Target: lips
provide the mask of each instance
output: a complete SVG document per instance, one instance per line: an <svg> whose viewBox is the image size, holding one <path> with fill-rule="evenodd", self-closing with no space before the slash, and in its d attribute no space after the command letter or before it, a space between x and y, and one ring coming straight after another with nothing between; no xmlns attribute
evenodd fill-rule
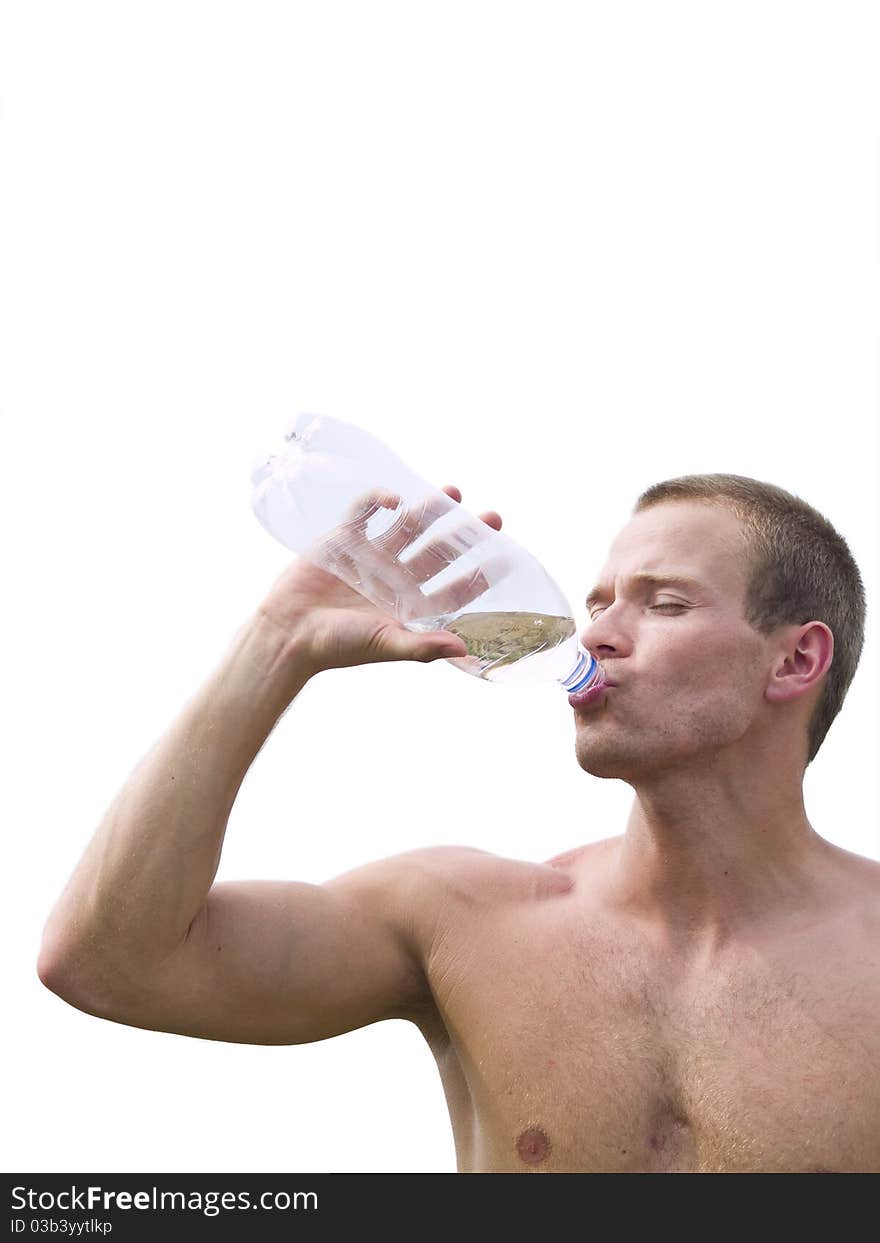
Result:
<svg viewBox="0 0 880 1243"><path fill-rule="evenodd" d="M615 684L603 680L598 684L583 691L568 696L568 702L574 708L585 708L599 701L604 695L607 690Z"/></svg>

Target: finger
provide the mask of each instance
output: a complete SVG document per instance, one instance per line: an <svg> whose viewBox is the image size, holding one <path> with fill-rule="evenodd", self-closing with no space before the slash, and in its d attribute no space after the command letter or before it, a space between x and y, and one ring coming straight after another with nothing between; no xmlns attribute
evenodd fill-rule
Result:
<svg viewBox="0 0 880 1243"><path fill-rule="evenodd" d="M381 508L396 509L401 503L401 498L389 490L376 488L358 497L350 506L343 519L343 525L356 527L363 530L371 517Z"/></svg>
<svg viewBox="0 0 880 1243"><path fill-rule="evenodd" d="M443 538L434 540L416 553L409 560L399 559L400 567L422 585L441 572L454 561L485 542L489 536L484 522L468 521L445 533Z"/></svg>
<svg viewBox="0 0 880 1243"><path fill-rule="evenodd" d="M488 511L479 515L480 519L496 530L500 530L502 526L502 517L495 511ZM445 485L443 491L459 504L462 500L462 494L456 485Z"/></svg>
<svg viewBox="0 0 880 1243"><path fill-rule="evenodd" d="M425 615L434 616L456 612L465 605L479 598L490 588L508 576L512 567L508 557L500 555L492 557L438 591L425 596Z"/></svg>
<svg viewBox="0 0 880 1243"><path fill-rule="evenodd" d="M400 495L378 487L360 497L349 507L342 525L325 538L327 543L352 553L360 560L371 560L374 553L380 554L386 561L397 557L410 544L418 540L436 521L453 508L453 499L440 491L431 494L421 502L407 509ZM367 526L371 518L382 508L396 511L386 528L371 538L367 533Z"/></svg>
<svg viewBox="0 0 880 1243"><path fill-rule="evenodd" d="M442 492L432 494L406 511L403 511L387 530L370 541L377 549L396 557L410 544L415 542L440 518L453 508L452 500Z"/></svg>
<svg viewBox="0 0 880 1243"><path fill-rule="evenodd" d="M445 631L438 631L427 633L413 633L400 626L387 626L377 637L376 649L377 659L387 661L410 660L422 661L426 663L437 659L454 657L461 658L467 656L467 647L463 639L453 633Z"/></svg>
<svg viewBox="0 0 880 1243"><path fill-rule="evenodd" d="M461 550L447 540L437 540L430 544L420 552L406 561L401 560L400 564L410 577L421 585L441 573L444 569L461 555Z"/></svg>

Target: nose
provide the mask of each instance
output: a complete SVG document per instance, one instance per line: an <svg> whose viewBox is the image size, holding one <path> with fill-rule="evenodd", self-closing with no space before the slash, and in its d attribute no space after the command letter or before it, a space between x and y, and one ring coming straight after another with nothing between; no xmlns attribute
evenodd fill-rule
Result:
<svg viewBox="0 0 880 1243"><path fill-rule="evenodd" d="M588 622L580 637L582 647L600 661L615 655L619 656L628 654L631 649L631 642L621 629L619 622L607 616L612 610L606 607L596 619Z"/></svg>

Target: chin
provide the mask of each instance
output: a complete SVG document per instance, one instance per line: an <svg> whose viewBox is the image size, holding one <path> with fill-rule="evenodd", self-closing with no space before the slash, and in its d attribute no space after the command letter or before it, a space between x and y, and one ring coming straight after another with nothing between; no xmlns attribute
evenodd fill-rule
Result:
<svg viewBox="0 0 880 1243"><path fill-rule="evenodd" d="M627 779L633 775L633 770L638 767L635 757L623 753L622 749L590 744L585 740L578 739L575 750L577 761L582 770L595 777Z"/></svg>
<svg viewBox="0 0 880 1243"><path fill-rule="evenodd" d="M683 752L670 747L658 754L656 748L652 751L648 744L629 737L623 742L607 737L590 737L588 731L580 732L576 738L575 751L577 761L582 770L595 777L622 780L630 784L651 775L659 770L670 770L688 757Z"/></svg>

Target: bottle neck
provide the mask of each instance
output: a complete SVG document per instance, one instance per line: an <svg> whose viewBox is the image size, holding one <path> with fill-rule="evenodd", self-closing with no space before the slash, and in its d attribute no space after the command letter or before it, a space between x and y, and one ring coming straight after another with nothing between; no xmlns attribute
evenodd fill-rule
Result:
<svg viewBox="0 0 880 1243"><path fill-rule="evenodd" d="M588 652L581 650L578 655L577 662L567 677L558 680L561 687L567 694L575 694L600 683L605 677L600 665Z"/></svg>

